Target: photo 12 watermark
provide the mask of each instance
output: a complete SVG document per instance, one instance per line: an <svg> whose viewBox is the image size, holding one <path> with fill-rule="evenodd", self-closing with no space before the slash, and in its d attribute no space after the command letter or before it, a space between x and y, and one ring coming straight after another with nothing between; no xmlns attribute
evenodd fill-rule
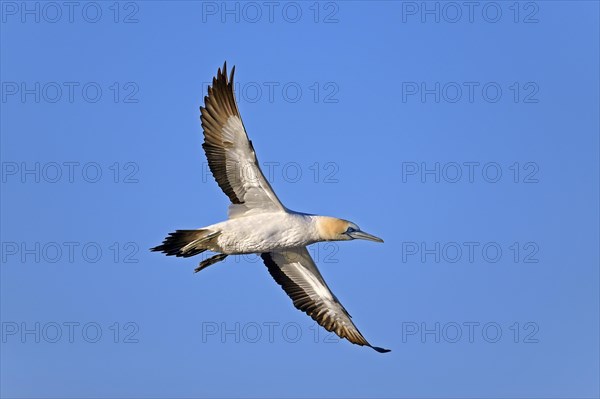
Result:
<svg viewBox="0 0 600 399"><path fill-rule="evenodd" d="M22 24L83 24L113 23L118 24L137 24L140 20L140 3L131 1L5 1L1 1L0 6L1 20L3 24L17 23Z"/></svg>
<svg viewBox="0 0 600 399"><path fill-rule="evenodd" d="M540 342L538 334L540 329L537 322L529 321L525 322L467 321L450 321L446 322L434 321L402 321L401 326L401 340L403 344L410 343L418 343L425 344L429 343L470 344L480 343L493 344L504 342L518 344L535 344Z"/></svg>
<svg viewBox="0 0 600 399"><path fill-rule="evenodd" d="M301 342L320 344L331 344L338 343L342 340L335 333L329 332L315 322L307 325L296 322L266 321L233 322L217 321L205 321L201 323L201 341L203 344L214 343L229 344L233 343L238 344L242 343L253 344L261 343L266 344L280 343L295 344Z"/></svg>
<svg viewBox="0 0 600 399"><path fill-rule="evenodd" d="M458 24L462 23L473 24L477 23L494 24L505 22L510 22L516 24L536 24L540 22L540 2L528 1L407 1L402 1L401 8L401 22L405 24L414 23L428 24L433 23Z"/></svg>
<svg viewBox="0 0 600 399"><path fill-rule="evenodd" d="M338 264L340 261L338 255L340 247L338 242L318 242L305 247L315 263L334 264ZM263 260L259 254L254 253L238 253L230 256L233 260L234 263L257 263L262 264ZM287 252L287 258L290 262L303 260L303 254L292 250ZM207 251L195 256L194 259L201 261L207 260L213 256L213 252ZM241 245L239 252L243 252L245 246ZM262 241L264 245L272 244L267 241ZM277 246L280 242L272 242L273 246ZM232 252L236 252L234 245L232 251Z"/></svg>
<svg viewBox="0 0 600 399"><path fill-rule="evenodd" d="M518 264L536 264L540 262L540 245L534 241L519 242L477 241L403 241L400 245L401 263L444 264L466 263L471 264L495 264L503 261Z"/></svg>
<svg viewBox="0 0 600 399"><path fill-rule="evenodd" d="M139 184L139 164L133 161L113 162L107 162L64 160L59 161L36 162L14 161L3 161L0 165L1 182L5 184L74 184L78 183L91 184L105 182L119 184Z"/></svg>
<svg viewBox="0 0 600 399"><path fill-rule="evenodd" d="M95 264L101 261L106 262L132 264L139 263L138 254L140 250L140 245L134 241L108 243L92 241L8 241L1 241L0 246L0 258L2 264Z"/></svg>
<svg viewBox="0 0 600 399"><path fill-rule="evenodd" d="M73 344L78 343L94 344L99 343L132 344L139 343L138 333L140 329L138 323L130 321L121 322L71 321L3 321L0 328L2 344L33 344L48 343L52 344L63 343Z"/></svg>
<svg viewBox="0 0 600 399"><path fill-rule="evenodd" d="M318 24L337 24L340 20L340 3L331 1L210 1L201 1L201 23L241 24L255 24L259 23L274 24L295 24L303 22Z"/></svg>
<svg viewBox="0 0 600 399"><path fill-rule="evenodd" d="M460 161L432 162L402 161L400 165L401 183L417 183L428 184L435 183L464 184L473 184L477 183L490 184L503 183L503 182L519 184L536 184L540 182L540 167L538 163L533 161L511 161L507 162L487 161Z"/></svg>
<svg viewBox="0 0 600 399"><path fill-rule="evenodd" d="M140 102L140 85L134 81L121 82L117 81L108 82L86 81L2 81L0 85L0 99L3 104L10 103L33 104L66 104L83 103L88 104L105 103L136 104Z"/></svg>
<svg viewBox="0 0 600 399"><path fill-rule="evenodd" d="M534 81L521 82L517 81L508 82L486 81L403 81L401 85L401 103L420 103L473 104L477 103L490 104L504 103L527 104L536 104L540 102L540 85Z"/></svg>
<svg viewBox="0 0 600 399"><path fill-rule="evenodd" d="M293 104L296 103L307 103L336 104L340 101L339 97L340 87L338 83L334 81L324 81L326 82L315 81L307 83L291 81L280 82L278 81L265 81L261 82L257 81L243 82L236 81L234 84L234 92L238 103L242 102L249 103L275 103L280 102ZM213 82L202 82L202 92L206 93Z"/></svg>
<svg viewBox="0 0 600 399"><path fill-rule="evenodd" d="M338 163L330 161L304 161L300 162L292 161L266 161L260 163L260 167L265 179L271 184L280 183L293 183L306 182L330 184L336 184L340 182L340 168ZM260 172L253 163L229 162L227 167L233 172L228 174L229 178L234 180L239 179L240 181L258 183L262 178ZM202 183L213 182L214 180L208 162L202 162Z"/></svg>

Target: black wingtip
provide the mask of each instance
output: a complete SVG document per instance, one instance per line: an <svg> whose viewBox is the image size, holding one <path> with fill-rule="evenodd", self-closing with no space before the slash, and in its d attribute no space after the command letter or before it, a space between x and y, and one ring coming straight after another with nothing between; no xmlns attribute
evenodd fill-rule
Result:
<svg viewBox="0 0 600 399"><path fill-rule="evenodd" d="M386 353L391 351L390 349L386 349L379 347L371 346L371 348L380 353Z"/></svg>

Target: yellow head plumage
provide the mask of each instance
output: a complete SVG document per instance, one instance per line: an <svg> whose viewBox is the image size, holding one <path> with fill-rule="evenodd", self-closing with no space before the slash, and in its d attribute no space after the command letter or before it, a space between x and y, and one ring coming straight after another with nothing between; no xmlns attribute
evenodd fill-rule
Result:
<svg viewBox="0 0 600 399"><path fill-rule="evenodd" d="M322 240L330 241L335 240L345 239L343 236L344 234L352 224L352 223L346 220L326 216L322 216L317 219L317 229L318 233Z"/></svg>
<svg viewBox="0 0 600 399"><path fill-rule="evenodd" d="M347 220L332 217L322 216L318 216L316 219L316 227L319 241L339 241L357 239L362 239L379 242L383 242L383 240L370 234L364 232L355 224Z"/></svg>

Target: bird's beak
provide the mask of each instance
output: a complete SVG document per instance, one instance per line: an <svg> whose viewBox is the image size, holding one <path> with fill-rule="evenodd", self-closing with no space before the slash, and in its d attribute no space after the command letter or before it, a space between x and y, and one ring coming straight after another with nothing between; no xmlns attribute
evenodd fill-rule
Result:
<svg viewBox="0 0 600 399"><path fill-rule="evenodd" d="M385 242L380 238L362 231L355 231L349 234L350 237L354 239L361 239L384 243L382 242Z"/></svg>

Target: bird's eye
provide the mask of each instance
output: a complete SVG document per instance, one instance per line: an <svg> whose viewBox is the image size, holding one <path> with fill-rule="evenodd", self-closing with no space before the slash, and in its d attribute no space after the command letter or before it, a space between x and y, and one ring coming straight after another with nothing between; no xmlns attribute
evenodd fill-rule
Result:
<svg viewBox="0 0 600 399"><path fill-rule="evenodd" d="M346 232L348 234L356 231L357 230L352 227L349 227Z"/></svg>

